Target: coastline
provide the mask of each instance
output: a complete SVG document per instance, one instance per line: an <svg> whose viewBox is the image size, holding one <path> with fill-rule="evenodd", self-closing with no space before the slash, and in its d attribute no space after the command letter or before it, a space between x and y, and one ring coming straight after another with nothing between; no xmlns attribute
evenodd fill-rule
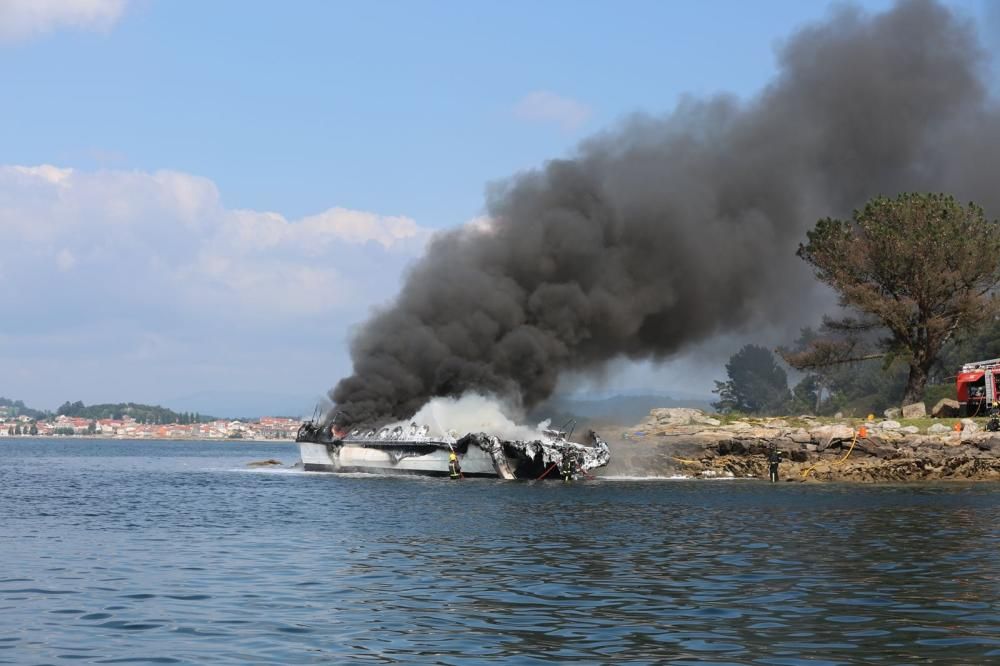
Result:
<svg viewBox="0 0 1000 666"><path fill-rule="evenodd" d="M1000 433L986 432L981 423L970 419L961 420L963 429L928 433L915 426L905 426L896 421L868 422L862 419L822 419L810 416L736 419L724 421L692 408L653 409L645 421L624 431L612 444L612 463L607 470L612 473L644 473L653 476L681 475L697 478L768 478L768 456L772 447L782 452L779 474L779 482L826 482L899 483L929 481L1000 481ZM951 426L956 419L941 419L942 425Z"/></svg>
<svg viewBox="0 0 1000 666"><path fill-rule="evenodd" d="M171 437L167 438L153 437L137 437L107 436L99 435L17 435L0 437L0 443L7 441L34 440L64 441L92 441L96 440L111 441L144 442L206 442L229 443L287 443L291 445L296 445L295 439L279 438L216 438L194 437Z"/></svg>

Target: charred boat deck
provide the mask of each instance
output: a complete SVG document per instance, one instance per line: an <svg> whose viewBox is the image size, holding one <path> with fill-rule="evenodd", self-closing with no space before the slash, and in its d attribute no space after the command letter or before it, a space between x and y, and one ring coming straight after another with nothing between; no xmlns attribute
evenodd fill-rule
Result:
<svg viewBox="0 0 1000 666"><path fill-rule="evenodd" d="M331 427L316 427L309 421L301 427L298 438L304 469L309 471L348 472L441 476L455 475L451 467L453 453L457 461L461 476L512 479L535 479L545 476L552 478L589 476L591 470L607 465L611 457L607 444L593 431L589 432L587 445L570 441L564 432L551 430L543 431L537 440L507 440L483 433L470 433L460 437L449 436L439 437L431 436L426 428L413 425L407 428L399 426L377 430L354 430L339 437ZM559 468L560 473L549 475L553 468Z"/></svg>

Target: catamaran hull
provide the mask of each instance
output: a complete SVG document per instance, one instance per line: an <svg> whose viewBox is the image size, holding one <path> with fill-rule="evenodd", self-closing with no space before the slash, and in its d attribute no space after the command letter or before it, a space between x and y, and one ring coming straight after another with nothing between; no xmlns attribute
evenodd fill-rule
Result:
<svg viewBox="0 0 1000 666"><path fill-rule="evenodd" d="M337 472L344 473L357 472L383 474L440 476L450 476L448 449L435 448L421 454L415 454L401 447L397 450L384 447L377 448L346 444L339 445L320 443L300 442L300 451L305 471ZM493 460L488 454L477 447L471 447L460 459L462 476L498 478ZM400 457L405 451L408 455Z"/></svg>
<svg viewBox="0 0 1000 666"><path fill-rule="evenodd" d="M450 475L449 459L452 454L456 454L463 477L487 477L507 479L533 479L548 476L557 466L561 470L553 477L575 478L579 475L589 475L589 470L605 466L611 458L608 446L596 433L590 432L591 445L586 446L566 440L562 433L531 441L505 440L482 433L470 433L461 438L434 439L415 432L407 438L400 427L367 432L354 431L349 437L322 439L323 431L308 423L300 431L298 440L304 469L308 471L352 472L440 476Z"/></svg>

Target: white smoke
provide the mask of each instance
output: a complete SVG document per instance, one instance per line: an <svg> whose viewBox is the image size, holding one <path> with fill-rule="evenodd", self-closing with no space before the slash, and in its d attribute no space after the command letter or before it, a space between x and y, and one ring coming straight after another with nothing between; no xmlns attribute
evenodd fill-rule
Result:
<svg viewBox="0 0 1000 666"><path fill-rule="evenodd" d="M457 398L440 397L431 399L412 417L404 425L415 423L419 426L429 426L431 436L441 436L456 435L460 437L468 433L484 433L509 440L518 440L551 439L542 431L550 425L547 420L535 427L517 424L508 414L513 414L517 411L496 397L475 393L466 393Z"/></svg>

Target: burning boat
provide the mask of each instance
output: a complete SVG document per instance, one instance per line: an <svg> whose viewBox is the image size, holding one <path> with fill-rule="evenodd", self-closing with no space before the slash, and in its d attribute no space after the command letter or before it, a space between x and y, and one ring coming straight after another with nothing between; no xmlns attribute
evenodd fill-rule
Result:
<svg viewBox="0 0 1000 666"><path fill-rule="evenodd" d="M590 470L607 465L610 459L609 446L595 433L589 430L586 445L569 440L573 433L551 429L539 430L537 439L527 440L508 440L483 433L432 435L429 427L415 424L386 426L378 429L357 428L346 432L338 431L333 424L323 427L309 420L301 426L297 436L304 468L309 471L359 472L443 476L450 474L449 459L453 453L457 457L462 476L511 479L572 478L588 475Z"/></svg>

